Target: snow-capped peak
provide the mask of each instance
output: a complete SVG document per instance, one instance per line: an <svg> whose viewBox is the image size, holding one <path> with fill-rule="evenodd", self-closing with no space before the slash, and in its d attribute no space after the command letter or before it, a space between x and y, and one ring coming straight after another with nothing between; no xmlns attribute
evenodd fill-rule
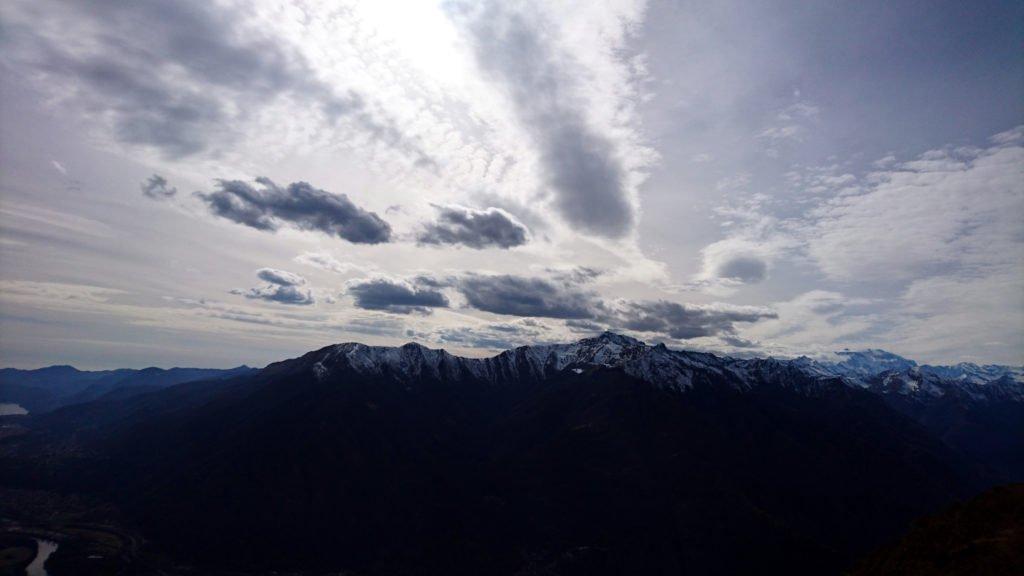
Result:
<svg viewBox="0 0 1024 576"><path fill-rule="evenodd" d="M307 355L309 369L321 380L346 371L409 382L423 378L452 380L465 379L494 384L525 381L543 381L570 369L574 376L592 369L618 369L633 377L662 388L684 390L700 382L711 382L744 390L766 383L806 388L843 383L868 389L877 393L936 399L948 394L976 400L990 397L1024 399L1020 377L1024 370L1014 370L1006 367L965 364L949 367L922 366L913 361L883 350L839 351L832 361L802 357L791 360L763 359L739 359L698 352L672 350L661 344L653 346L634 338L606 331L597 336L570 343L524 346L503 352L490 358L465 358L412 343L397 347L369 346L357 343L338 344Z"/></svg>
<svg viewBox="0 0 1024 576"><path fill-rule="evenodd" d="M887 371L910 369L917 366L916 362L884 350L876 349L869 349L858 351L846 350L835 352L834 360L824 359L823 364L836 374L857 379L866 379Z"/></svg>
<svg viewBox="0 0 1024 576"><path fill-rule="evenodd" d="M548 379L568 370L577 376L589 369L602 368L619 369L629 375L662 388L681 390L690 388L696 380L705 381L715 380L737 388L750 388L744 361L703 353L671 350L662 344L652 346L634 338L611 332L606 332L598 336L571 343L524 346L503 352L494 357L481 359L460 357L411 343L397 348L372 346L355 343L340 344L313 353L308 368L320 379L327 379L340 370L351 370L365 375L384 376L406 381L424 377L453 379L466 378L497 384L515 381Z"/></svg>

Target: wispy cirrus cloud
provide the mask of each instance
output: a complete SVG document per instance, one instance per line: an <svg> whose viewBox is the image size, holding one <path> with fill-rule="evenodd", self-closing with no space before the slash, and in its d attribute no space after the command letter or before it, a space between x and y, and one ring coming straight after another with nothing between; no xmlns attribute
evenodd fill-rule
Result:
<svg viewBox="0 0 1024 576"><path fill-rule="evenodd" d="M368 267L350 262L344 262L340 261L327 251L308 251L300 254L293 259L297 263L328 271L339 274L344 274L356 272L364 272Z"/></svg>
<svg viewBox="0 0 1024 576"><path fill-rule="evenodd" d="M835 166L809 167L790 179L805 199L803 210L780 219L776 214L786 208L755 198L740 206L721 209L729 217L728 236L704 248L704 278L740 284L766 280L760 270L770 271L774 263L799 264L820 274L833 288L812 290L776 305L784 318L756 325L748 331L757 341L798 349L891 339L901 353L935 361L953 361L982 338L987 340L987 351L1011 362L1024 343L1019 312L1024 305L1024 242L1019 223L1024 220L1024 137L1017 128L993 136L988 147L948 147L931 150L904 161L892 155L872 164L873 171L858 175ZM837 311L845 300L857 313ZM866 299L860 294L886 294L885 298Z"/></svg>
<svg viewBox="0 0 1024 576"><path fill-rule="evenodd" d="M885 280L909 280L921 277L954 273L975 273L984 268L997 267L1020 261L1022 239L1019 233L1019 222L1024 213L1024 148L1018 140L975 150L933 150L888 170L872 173L862 192L829 198L809 212L809 221L795 232L806 242L808 253L829 277L844 281Z"/></svg>

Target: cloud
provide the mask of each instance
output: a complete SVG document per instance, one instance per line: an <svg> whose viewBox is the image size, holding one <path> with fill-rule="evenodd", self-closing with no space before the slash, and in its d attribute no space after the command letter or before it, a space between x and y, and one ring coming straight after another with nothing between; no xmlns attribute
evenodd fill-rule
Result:
<svg viewBox="0 0 1024 576"><path fill-rule="evenodd" d="M734 348L746 349L750 349L758 347L758 343L735 335L720 335L719 337L725 344Z"/></svg>
<svg viewBox="0 0 1024 576"><path fill-rule="evenodd" d="M457 280L453 277L439 277L428 274L421 274L414 276L411 280L412 283L418 286L438 289L452 287Z"/></svg>
<svg viewBox="0 0 1024 576"><path fill-rule="evenodd" d="M777 114L777 118L784 121L796 119L805 119L816 120L820 115L820 107L804 101L798 101L792 105Z"/></svg>
<svg viewBox="0 0 1024 576"><path fill-rule="evenodd" d="M343 327L344 331L360 334L364 334L378 336L399 337L409 330L405 330L405 322L391 317L378 315L371 317L355 318L347 322Z"/></svg>
<svg viewBox="0 0 1024 576"><path fill-rule="evenodd" d="M768 198L758 193L734 206L723 206L716 209L717 215L728 219L722 226L729 232L726 237L704 247L701 251L701 270L695 277L693 285L715 294L729 294L741 286L760 283L768 279L776 261L793 251L798 243L780 228L780 223L775 217L765 214Z"/></svg>
<svg viewBox="0 0 1024 576"><path fill-rule="evenodd" d="M807 129L799 125L791 124L776 126L770 127L758 134L758 138L764 138L772 140L801 140Z"/></svg>
<svg viewBox="0 0 1024 576"><path fill-rule="evenodd" d="M732 176L730 176L719 179L715 184L716 190L723 192L746 189L751 184L751 178L749 174L742 173Z"/></svg>
<svg viewBox="0 0 1024 576"><path fill-rule="evenodd" d="M344 274L361 271L365 269L363 266L352 263L342 262L326 251L314 252L311 251L302 253L293 259L295 262L316 268L340 274Z"/></svg>
<svg viewBox="0 0 1024 576"><path fill-rule="evenodd" d="M542 324L531 319L522 319L517 321L508 323L473 326L441 327L434 331L430 336L433 340L445 345L492 350L506 350L522 345L534 345L548 340L549 332L548 328Z"/></svg>
<svg viewBox="0 0 1024 576"><path fill-rule="evenodd" d="M764 280L767 276L767 272L768 266L766 261L754 255L735 255L723 260L716 265L716 272L717 276L724 279L733 280L745 283L755 283Z"/></svg>
<svg viewBox="0 0 1024 576"><path fill-rule="evenodd" d="M876 168L883 169L890 167L897 162L896 155L889 154L872 162L872 166Z"/></svg>
<svg viewBox="0 0 1024 576"><path fill-rule="evenodd" d="M735 323L749 323L777 317L776 312L768 308L722 304L695 305L663 301L636 301L623 299L612 302L603 300L596 292L579 286L595 278L593 271L584 269L588 274L556 274L545 278L508 275L485 275L467 274L458 279L455 285L470 307L497 314L526 317L546 317L566 320L566 327L575 332L590 332L602 330L606 327L663 334L672 338L681 339L735 334Z"/></svg>
<svg viewBox="0 0 1024 576"><path fill-rule="evenodd" d="M272 284L284 286L301 286L305 284L306 279L296 274L281 270L269 268L262 268L257 271L257 276L261 279Z"/></svg>
<svg viewBox="0 0 1024 576"><path fill-rule="evenodd" d="M801 293L788 300L773 303L772 308L777 312L778 318L771 318L744 328L741 334L744 338L758 342L763 353L787 356L828 352L840 347L870 344L870 338L886 330L882 316L877 313L877 302L870 299L855 297L840 292L819 289Z"/></svg>
<svg viewBox="0 0 1024 576"><path fill-rule="evenodd" d="M983 276L965 275L933 277L912 281L900 297L893 315L893 329L889 335L893 342L899 342L900 352L920 360L937 363L952 363L965 361L1005 363L1011 365L1024 365L1024 266L1007 266Z"/></svg>
<svg viewBox="0 0 1024 576"><path fill-rule="evenodd" d="M311 290L298 288L293 286L268 286L250 289L245 295L247 298L264 300L286 304L301 305L310 305L316 302Z"/></svg>
<svg viewBox="0 0 1024 576"><path fill-rule="evenodd" d="M0 215L4 219L3 227L8 235L22 235L37 238L44 234L48 236L52 235L64 238L78 238L73 242L80 242L82 236L94 238L111 238L116 235L115 229L108 224L74 213L65 212L39 206L17 202L8 196L0 207Z"/></svg>
<svg viewBox="0 0 1024 576"><path fill-rule="evenodd" d="M230 113L225 103L216 96L221 89L251 103L297 85L307 84L298 59L270 41L232 35L234 15L203 4L140 2L120 7L114 2L97 2L80 11L66 4L63 8L77 34L94 40L90 50L77 50L46 26L34 25L31 16L15 25L14 43L23 66L39 71L74 92L83 104L107 112L115 138L129 143L150 145L175 158L203 150L213 134L227 125ZM178 78L171 74L171 67L178 68ZM196 89L203 84L210 90Z"/></svg>
<svg viewBox="0 0 1024 576"><path fill-rule="evenodd" d="M379 310L399 314L430 314L433 308L445 308L449 306L449 300L441 291L432 287L418 285L412 282L382 278L351 282L346 292L352 296L356 307L371 310Z"/></svg>
<svg viewBox="0 0 1024 576"><path fill-rule="evenodd" d="M1024 221L1024 146L1011 142L982 150L931 151L887 171L872 174L874 183L858 193L842 195L822 201L809 213L806 221L793 232L806 244L806 251L830 279L854 282L878 281L899 283L936 275L963 274L978 275L992 269L1020 262L1020 254L1024 253L1024 238L1020 233L1020 222Z"/></svg>
<svg viewBox="0 0 1024 576"><path fill-rule="evenodd" d="M1019 144L1024 141L1024 125L1020 125L1008 130L995 134L990 138L991 142L997 145L1004 145Z"/></svg>
<svg viewBox="0 0 1024 576"><path fill-rule="evenodd" d="M474 249L495 248L507 249L525 244L527 240L527 229L510 214L502 209L493 207L482 210L478 210L455 205L437 206L438 214L437 220L426 225L416 238L418 242L424 244L440 244L463 245Z"/></svg>
<svg viewBox="0 0 1024 576"><path fill-rule="evenodd" d="M310 289L302 287L306 285L306 279L296 274L281 270L269 268L262 268L257 271L257 276L268 284L263 286L252 288L246 291L231 291L234 293L242 295L250 299L257 299L284 304L297 305L310 305L316 302Z"/></svg>
<svg viewBox="0 0 1024 576"><path fill-rule="evenodd" d="M556 43L551 28L559 23L539 20L539 10L529 14L515 11L506 2L489 2L481 4L458 5L454 8L469 31L479 66L503 86L518 118L528 131L536 146L544 182L553 196L553 205L558 214L574 228L602 237L619 238L629 234L635 223L634 188L640 179L639 171L623 157L635 152L631 136L621 137L626 131L601 130L588 116L588 103L583 93L584 79L594 72ZM602 37L602 54L614 54L614 49L622 40L621 25L635 15L614 14L619 31L594 28ZM614 59L604 63L604 71L615 70L623 64ZM621 114L629 114L628 97L619 101ZM604 94L614 94L616 88L613 84ZM625 86L629 79L615 78Z"/></svg>
<svg viewBox="0 0 1024 576"><path fill-rule="evenodd" d="M221 217L260 230L275 231L286 224L301 230L315 230L356 243L377 244L391 241L391 226L374 213L367 211L354 205L345 194L334 194L315 188L304 182L294 183L283 189L267 178L256 178L259 188L238 180L219 180L217 191L197 194L208 206L211 212Z"/></svg>
<svg viewBox="0 0 1024 576"><path fill-rule="evenodd" d="M808 131L808 124L817 121L820 115L820 108L807 102L799 101L776 113L773 124L758 134L756 138L767 139L773 142L785 140L801 141Z"/></svg>
<svg viewBox="0 0 1024 576"><path fill-rule="evenodd" d="M431 335L432 339L443 345L452 345L470 348L479 348L491 350L506 350L525 343L525 340L512 338L507 334L484 329L469 327L442 327L434 331Z"/></svg>
<svg viewBox="0 0 1024 576"><path fill-rule="evenodd" d="M992 137L990 147L949 147L928 151L906 162L890 155L870 167L876 171L858 177L839 165L807 168L790 180L808 193L802 214L788 206L758 202L742 208L722 211L735 221L728 238L705 248L703 277L732 276L736 282L757 280L761 268L752 262L735 267L736 257L750 254L766 260L768 273L775 261L788 256L798 273L805 267L829 283L829 290L811 290L772 305L780 316L743 329L741 336L757 342L763 351L786 354L803 353L842 346L884 346L928 362L955 362L971 359L1020 363L1024 330L1020 311L1024 306L1024 236L1019 225L1024 219L1024 149L1014 129ZM784 220L767 215L773 208L786 213Z"/></svg>
<svg viewBox="0 0 1024 576"><path fill-rule="evenodd" d="M702 249L702 269L696 280L705 288L724 291L765 280L778 260L789 257L794 263L815 265L830 282L878 286L890 291L903 290L909 283L931 277L984 277L1023 264L1024 240L1018 230L1024 215L1024 150L1010 130L992 139L996 144L986 149L967 147L929 151L903 163L891 155L873 165L876 170L860 178L837 165L809 168L787 176L792 184L806 194L803 213L792 214L793 205L772 204L771 199L754 196L743 205L716 209L724 217L729 236ZM786 212L785 220L772 216L772 210Z"/></svg>
<svg viewBox="0 0 1024 576"><path fill-rule="evenodd" d="M778 318L777 313L767 308L721 304L705 305L681 304L662 300L641 302L622 302L617 321L625 328L636 331L661 333L677 339L687 339L735 334L736 330L735 323L750 323L765 319Z"/></svg>
<svg viewBox="0 0 1024 576"><path fill-rule="evenodd" d="M605 331L607 327L589 320L583 320L571 319L565 321L566 328L575 333L583 333L590 334L599 333Z"/></svg>
<svg viewBox="0 0 1024 576"><path fill-rule="evenodd" d="M765 280L768 276L770 260L769 248L765 244L743 238L732 237L708 245L702 251L702 271L700 278L706 281L722 281L727 284L753 284Z"/></svg>
<svg viewBox="0 0 1024 576"><path fill-rule="evenodd" d="M181 158L208 151L221 152L236 144L246 124L257 118L260 111L285 98L301 104L304 112L312 110L321 122L332 123L343 117L372 138L427 163L429 157L401 135L395 122L371 107L366 96L350 87L335 87L322 80L299 48L273 31L247 8L198 1L162 2L155 1L70 3L40 0L10 5L4 14L5 44L3 52L5 62L63 104L95 119L107 134L123 144L150 146L167 158Z"/></svg>
<svg viewBox="0 0 1024 576"><path fill-rule="evenodd" d="M593 317L600 303L593 292L579 289L566 282L542 278L533 278L510 275L483 275L469 274L458 280L457 288L466 299L470 307L497 314L532 317L544 317L564 319L581 319Z"/></svg>
<svg viewBox="0 0 1024 576"><path fill-rule="evenodd" d="M154 199L163 199L172 197L177 194L177 188L169 186L168 181L163 177L157 174L154 174L144 182L140 187L143 194L148 197Z"/></svg>

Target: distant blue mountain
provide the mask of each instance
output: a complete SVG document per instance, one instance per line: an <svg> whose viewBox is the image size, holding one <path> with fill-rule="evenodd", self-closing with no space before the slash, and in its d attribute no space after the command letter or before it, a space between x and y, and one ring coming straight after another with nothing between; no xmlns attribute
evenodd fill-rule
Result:
<svg viewBox="0 0 1024 576"><path fill-rule="evenodd" d="M6 368L0 369L0 403L16 403L32 413L44 412L68 405L93 401L110 394L116 394L121 398L191 381L229 378L257 371L245 365L228 369L184 368L163 369L154 367L142 369L119 369L99 371L83 371L67 365L57 365L33 370Z"/></svg>

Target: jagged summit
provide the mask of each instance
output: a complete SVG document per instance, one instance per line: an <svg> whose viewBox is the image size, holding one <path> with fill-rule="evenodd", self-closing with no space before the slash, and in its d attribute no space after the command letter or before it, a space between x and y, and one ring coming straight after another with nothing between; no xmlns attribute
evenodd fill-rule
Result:
<svg viewBox="0 0 1024 576"><path fill-rule="evenodd" d="M525 380L534 381L545 380L570 370L575 374L601 368L622 370L625 374L662 388L680 390L689 389L696 382L718 382L734 388L746 389L752 386L751 361L718 356L700 352L672 350L661 344L651 345L632 337L608 331L599 335L568 343L529 345L507 350L489 358L468 358L453 355L442 349L432 349L412 342L398 347L370 346L358 343L347 343L330 346L303 357L302 368L311 370L318 379L328 379L349 369L358 373L409 381L424 377L444 379L472 379L494 384ZM778 368L784 365L774 361L758 366L761 372ZM830 374L813 374L808 377L814 380L835 379Z"/></svg>
<svg viewBox="0 0 1024 576"><path fill-rule="evenodd" d="M592 344L596 343L605 344L610 344L622 346L645 346L646 343L638 339L611 331L605 331L598 336L587 338L583 338L576 343L581 344Z"/></svg>
<svg viewBox="0 0 1024 576"><path fill-rule="evenodd" d="M642 349L651 347L641 340L611 331L605 331L599 335L568 343L524 345L508 350L497 355L527 349L533 350L558 351L575 350L591 352L595 355L608 358L627 349ZM414 356L418 354L428 357L442 355L457 358L442 348L433 348L411 341L402 345L394 347L369 345L357 342L347 342L331 346L320 350L324 352L333 351L343 351L344 354L372 358L395 358L394 354L387 352L391 350L400 350L405 351L398 356ZM606 354L597 354L599 350Z"/></svg>
<svg viewBox="0 0 1024 576"><path fill-rule="evenodd" d="M569 371L578 374L595 369L617 369L635 378L665 389L686 390L698 383L713 383L743 390L768 382L800 387L833 385L837 382L883 394L897 394L936 398L952 393L974 400L996 394L1002 397L1022 397L1021 371L1005 367L964 364L948 367L931 367L880 349L837 351L833 360L802 357L791 360L729 357L700 352L669 349L664 344L652 345L626 335L607 331L575 342L519 346L488 358L468 358L412 342L397 347L375 346L352 342L330 346L304 356L299 369L311 371L319 379L328 379L348 371L409 382L417 379L472 380L495 384L526 380L541 381Z"/></svg>
<svg viewBox="0 0 1024 576"><path fill-rule="evenodd" d="M890 352L879 349L870 349L855 351L847 349L834 353L838 360L824 362L830 366L834 372L841 375L858 378L868 378L886 371L911 369L917 366L916 362Z"/></svg>

